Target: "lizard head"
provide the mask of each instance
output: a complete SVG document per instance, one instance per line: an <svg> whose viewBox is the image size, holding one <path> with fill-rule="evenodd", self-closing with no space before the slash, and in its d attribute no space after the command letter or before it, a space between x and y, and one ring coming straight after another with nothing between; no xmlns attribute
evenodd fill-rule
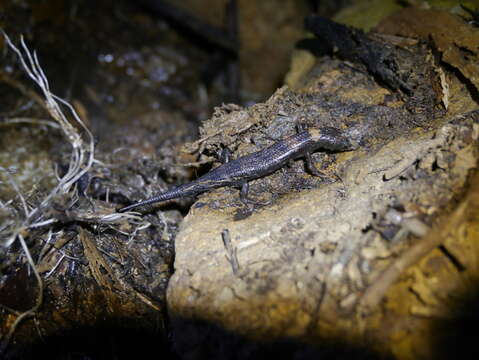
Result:
<svg viewBox="0 0 479 360"><path fill-rule="evenodd" d="M318 129L309 129L308 132L314 142L321 148L332 151L340 151L353 150L358 146L352 143L339 129L331 127L323 127Z"/></svg>

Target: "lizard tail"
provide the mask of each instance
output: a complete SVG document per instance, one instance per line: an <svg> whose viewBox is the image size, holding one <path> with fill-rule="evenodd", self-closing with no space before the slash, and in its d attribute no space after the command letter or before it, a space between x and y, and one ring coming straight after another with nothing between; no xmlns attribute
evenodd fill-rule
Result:
<svg viewBox="0 0 479 360"><path fill-rule="evenodd" d="M157 197L154 197L143 201L132 204L125 207L123 207L117 210L117 212L121 213L126 212L138 207L161 201L162 200L158 200Z"/></svg>
<svg viewBox="0 0 479 360"><path fill-rule="evenodd" d="M181 197L180 190L181 186L179 187L165 192L158 195L142 201L121 208L116 211L120 213L121 213L129 211L135 208L159 202L170 200L179 197Z"/></svg>

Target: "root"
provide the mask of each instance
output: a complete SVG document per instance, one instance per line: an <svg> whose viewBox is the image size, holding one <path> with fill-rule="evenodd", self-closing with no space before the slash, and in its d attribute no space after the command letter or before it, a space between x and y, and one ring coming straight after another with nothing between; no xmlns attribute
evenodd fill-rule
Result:
<svg viewBox="0 0 479 360"><path fill-rule="evenodd" d="M40 88L43 95L42 104L54 121L19 118L2 121L2 125L26 122L53 126L61 129L72 148L68 169L65 175L61 177L55 187L42 199L38 205L31 207L26 201L13 177L6 168L0 168L1 172L6 175L11 186L20 200L22 207L22 213L19 217L11 199L5 203L0 202L0 208L7 213L21 220L15 221L10 221L0 227L0 247L9 248L15 241L19 242L38 283L38 292L35 304L32 308L19 314L15 311L12 311L18 315L4 338L0 347L0 354L5 351L17 327L24 319L34 316L42 304L43 300L43 283L29 250L24 240L29 234L32 229L51 225L57 221L53 218L45 218L42 210L50 206L54 198L62 194L66 194L70 192L79 178L91 169L94 159L94 144L92 134L79 117L72 106L62 99L51 93L48 81L39 63L36 53L29 50L22 37L20 41L20 48L16 47L7 35L2 33L9 48L16 53L24 71ZM60 106L66 107L72 121L76 122L86 135L85 139L70 122ZM38 95L34 92L28 91L22 87L21 91L31 97L36 101L40 102ZM14 85L10 80L9 84Z"/></svg>

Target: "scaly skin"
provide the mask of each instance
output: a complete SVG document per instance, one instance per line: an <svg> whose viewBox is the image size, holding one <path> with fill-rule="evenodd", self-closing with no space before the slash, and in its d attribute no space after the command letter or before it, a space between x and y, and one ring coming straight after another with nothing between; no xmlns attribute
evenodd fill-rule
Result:
<svg viewBox="0 0 479 360"><path fill-rule="evenodd" d="M125 212L138 207L177 198L190 197L216 188L228 186L241 187L241 201L246 202L248 181L268 175L281 168L290 161L305 156L311 166L310 153L320 149L332 151L341 151L350 150L354 147L349 140L341 134L339 130L329 127L319 129L310 129L302 131L297 134L284 139L264 149L223 164L197 179L189 183L181 185L151 198L119 209L118 212ZM317 169L310 169L313 173L317 173Z"/></svg>

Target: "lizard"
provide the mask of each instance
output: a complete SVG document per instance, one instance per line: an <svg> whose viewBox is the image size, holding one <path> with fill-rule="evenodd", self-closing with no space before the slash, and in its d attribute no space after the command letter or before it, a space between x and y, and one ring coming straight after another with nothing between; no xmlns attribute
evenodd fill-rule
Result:
<svg viewBox="0 0 479 360"><path fill-rule="evenodd" d="M249 188L248 182L254 179L261 178L274 172L293 160L304 157L309 171L316 176L321 176L320 172L315 168L311 158L311 153L320 149L331 151L347 151L356 148L338 129L331 127L323 127L321 128L299 129L298 133L281 140L263 149L233 160L225 162L192 182L180 185L148 199L120 208L117 212L126 212L138 207L179 198L190 197L218 188L228 186L241 188L240 193L240 200L246 204L250 202L247 197Z"/></svg>

